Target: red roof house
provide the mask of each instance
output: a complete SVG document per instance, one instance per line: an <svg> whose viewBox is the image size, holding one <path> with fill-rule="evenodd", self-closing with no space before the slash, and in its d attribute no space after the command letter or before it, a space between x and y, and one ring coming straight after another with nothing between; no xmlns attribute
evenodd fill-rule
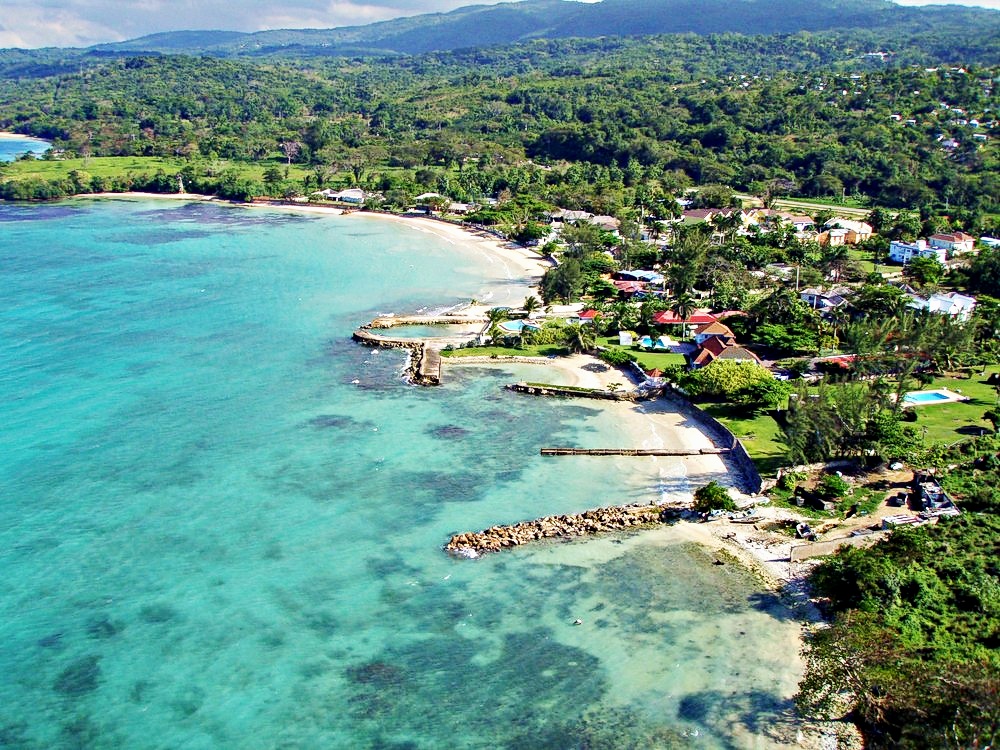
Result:
<svg viewBox="0 0 1000 750"><path fill-rule="evenodd" d="M654 324L661 325L673 325L677 324L694 325L702 325L715 322L716 318L712 314L701 312L695 313L683 320L673 311L662 311L653 316L653 320Z"/></svg>

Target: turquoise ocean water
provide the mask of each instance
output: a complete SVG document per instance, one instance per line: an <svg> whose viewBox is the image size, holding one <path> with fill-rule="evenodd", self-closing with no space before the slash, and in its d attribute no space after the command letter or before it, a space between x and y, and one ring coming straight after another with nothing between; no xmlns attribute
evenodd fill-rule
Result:
<svg viewBox="0 0 1000 750"><path fill-rule="evenodd" d="M22 154L28 152L40 154L49 148L49 143L43 140L26 137L10 138L0 138L0 162L7 161L12 161Z"/></svg>
<svg viewBox="0 0 1000 750"><path fill-rule="evenodd" d="M711 554L664 531L566 544L548 544L472 561L451 559L440 551L450 534L535 516L641 499L697 481L678 467L629 459L541 459L538 448L550 444L613 445L629 441L616 414L586 405L520 397L500 387L531 372L455 368L441 388L421 389L401 383L402 353L364 349L349 341L353 327L381 311L411 311L504 294L503 265L398 223L358 217L326 217L164 201L79 201L39 206L0 205L0 491L0 745L21 748L481 748L772 747L795 730L787 708L795 683L795 622L736 566L713 567Z"/></svg>

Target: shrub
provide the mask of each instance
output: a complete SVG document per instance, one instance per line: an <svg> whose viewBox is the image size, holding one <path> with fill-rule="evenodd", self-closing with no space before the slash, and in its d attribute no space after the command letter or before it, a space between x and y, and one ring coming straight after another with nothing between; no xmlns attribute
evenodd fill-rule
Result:
<svg viewBox="0 0 1000 750"><path fill-rule="evenodd" d="M827 474L821 479L817 488L818 494L824 499L831 500L845 497L849 494L851 487L842 477L836 474Z"/></svg>
<svg viewBox="0 0 1000 750"><path fill-rule="evenodd" d="M806 478L805 474L801 472L790 472L783 474L778 483L779 488L786 491L793 491L799 482Z"/></svg>
<svg viewBox="0 0 1000 750"><path fill-rule="evenodd" d="M601 351L598 356L603 361L613 366L622 366L632 362L636 361L636 357L632 354L624 349L615 348Z"/></svg>
<svg viewBox="0 0 1000 750"><path fill-rule="evenodd" d="M693 507L696 512L706 513L715 510L736 510L736 505L726 489L713 480L706 485L697 490L694 494L695 501Z"/></svg>

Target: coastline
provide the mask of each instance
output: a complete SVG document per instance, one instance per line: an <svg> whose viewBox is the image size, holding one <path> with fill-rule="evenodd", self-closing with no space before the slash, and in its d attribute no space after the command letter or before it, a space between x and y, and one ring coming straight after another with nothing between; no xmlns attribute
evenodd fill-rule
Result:
<svg viewBox="0 0 1000 750"><path fill-rule="evenodd" d="M29 140L35 142L48 144L50 142L43 139L32 136L19 134L2 130L0 133L0 140Z"/></svg>
<svg viewBox="0 0 1000 750"><path fill-rule="evenodd" d="M791 539L787 544L751 542L741 528L731 537L727 533L739 527L728 523L715 525L681 522L668 530L712 550L727 550L742 565L755 574L767 589L801 588L806 570L794 570L784 550L791 548ZM459 225L420 216L354 211L350 215L402 222L435 235L449 243L499 258L509 279L523 295L515 301L518 305L531 293L550 263L528 249ZM712 446L711 438L668 404L656 402L641 404L606 403L601 408L618 409L635 446L653 448L666 446L693 449ZM591 388L604 388L613 383L629 384L628 375L592 356L580 354L558 359L532 358L445 358L448 367L494 366L514 363L545 367L558 374L552 384ZM241 208L256 208L328 215L345 215L343 210L333 206L261 202L242 204L200 194L180 193L163 194L134 191L122 193L77 194L73 199L168 200L215 202ZM731 472L719 455L686 457L682 477L672 477L667 483L671 494L694 495L689 476L712 477L731 487ZM468 312L486 313L488 305L472 305ZM741 494L741 500L750 501L747 496Z"/></svg>
<svg viewBox="0 0 1000 750"><path fill-rule="evenodd" d="M616 408L612 413L616 416L620 413L629 425L635 425L632 429L637 441L645 441L658 438L671 444L675 438L667 435L664 423L670 418L665 414L649 413L629 405L622 405L621 409ZM564 360L547 360L545 365L551 369L551 378L564 377L580 384L599 382L609 379L618 379L617 371L611 370L594 371L585 367L598 361L593 358L584 356ZM710 566L712 562L711 549L721 546L725 543L713 537L711 533L714 529L714 524L679 524L678 526L663 530L662 533L665 538L676 539L688 539L688 534L692 535L692 549L695 542L707 551L703 554L697 554L694 560L698 563L703 563ZM664 466L668 464L679 463L689 468L678 477L670 476L665 492L669 494L674 493L681 482L695 482L694 475L700 476L707 472L694 468L696 464L685 461L683 462L650 461L636 462L635 467L640 471L651 476L655 476L658 466ZM582 639L589 634L592 639L592 651L598 651L601 647L601 634L594 631L589 628L581 627L576 630L568 629L571 637L577 637ZM671 610L671 605L660 607L647 605L643 607L641 602L630 611L644 615L647 612L651 612L650 617L658 617L665 614ZM471 587L475 584L466 584L464 582L482 575L482 570L475 570L472 566L468 566L467 578L462 579L462 572L456 572L455 582L460 582ZM618 670L621 682L632 677L632 673L627 671L628 663L609 661L608 668L625 666ZM442 589L446 586L444 574L446 565L451 561L439 561L433 560L433 565L441 565L441 574L434 577L442 579L438 584ZM651 530L636 534L637 537L642 536L644 543L647 537L651 541L660 537L661 531ZM609 477L606 487L610 494L619 495L622 493L616 492L614 479ZM787 647L794 650L794 645L789 645L793 640L793 634L783 637L781 643L782 647ZM607 439L608 433L598 433L594 432L588 440L600 441ZM679 436L683 427L684 418L680 415L675 415L675 419L679 422L676 426ZM596 625L597 615L588 615L582 612L582 616L587 618L588 625ZM567 492L567 502L579 503L581 499ZM614 541L603 542L593 542L597 547L608 546L618 543ZM523 418L523 405L514 402L511 412L522 411ZM727 572L734 573L741 572L742 568L738 568L735 564L731 564ZM316 480L308 479L312 471L302 471L302 479L307 482ZM428 546L423 548L429 552L428 557L432 558L436 548ZM697 431L689 427L692 441L698 439ZM748 596L754 590L752 585L746 589L740 589L741 592L746 591ZM577 556L590 554L578 548L575 552ZM600 567L594 564L594 575L601 575ZM670 404L663 404L662 407L665 413L670 410ZM394 582L398 589L402 589L402 579ZM486 514L495 512L488 508L481 513ZM455 508L461 508L464 502L455 503ZM524 566L518 570L530 571L529 566ZM315 511L310 512L308 508L305 515L314 515ZM449 578L452 572L451 568L446 568ZM298 221L294 224L306 224L311 222ZM553 409L562 409L558 404L554 404ZM383 429L379 435L386 435L387 431ZM272 215L275 221L281 217L277 215ZM682 569L678 569L679 575L684 576ZM322 309L322 303L313 306ZM172 198L167 196L157 196L166 199ZM408 571L403 570L401 575L406 575ZM433 572L437 573L438 568L434 567ZM377 451L371 455L381 455ZM572 555L568 555L566 559L572 559ZM636 669L636 674L641 674L640 670ZM377 293L371 299L377 299ZM721 467L720 471L725 471L725 467ZM435 537L430 535L432 543ZM719 573L728 569L719 569ZM426 538L418 541L427 542ZM503 632L499 627L496 632ZM208 213L215 214L214 209ZM389 622L395 626L399 623ZM718 660L725 661L724 656ZM738 655L735 662L739 663ZM449 364L455 364L450 359ZM490 637L488 631L485 637ZM288 208L292 210L297 210L293 207ZM631 470L632 463L627 469ZM662 673L656 672L657 677ZM744 564L753 561L747 560ZM465 363L458 361L459 365ZM515 576L510 577L516 581ZM543 377L548 374L543 372ZM501 598L500 602L506 602ZM560 614L565 610L559 610ZM393 636L398 639L399 635ZM266 221L271 222L272 218ZM535 565L534 560L531 565Z"/></svg>
<svg viewBox="0 0 1000 750"><path fill-rule="evenodd" d="M423 216L363 211L347 211L335 206L264 201L247 203L239 203L200 194L182 193L154 193L131 191L119 193L85 193L67 197L67 199L174 200L218 203L237 208L274 210L332 216L368 217L388 221L402 222L420 231L432 234L448 243L484 256L488 261L500 263L508 284L504 292L504 298L490 301L513 307L520 306L539 283L543 274L552 265L547 259L516 243L503 240L476 229ZM497 304L478 304L467 307L469 314L483 313Z"/></svg>
<svg viewBox="0 0 1000 750"><path fill-rule="evenodd" d="M539 283L543 274L552 265L547 259L516 243L503 240L477 229L424 216L404 214L391 214L378 212L354 211L349 216L376 218L404 223L423 232L431 234L450 244L463 246L467 249L483 254L492 262L494 258L500 263L509 284L506 299L490 301L494 303L500 302L511 307L519 307ZM470 314L483 313L497 304L470 306L467 310Z"/></svg>

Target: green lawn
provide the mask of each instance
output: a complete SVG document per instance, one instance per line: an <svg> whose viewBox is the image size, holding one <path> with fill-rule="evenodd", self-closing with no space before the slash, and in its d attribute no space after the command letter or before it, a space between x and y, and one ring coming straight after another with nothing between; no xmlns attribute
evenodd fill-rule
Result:
<svg viewBox="0 0 1000 750"><path fill-rule="evenodd" d="M723 423L744 445L763 476L774 476L780 467L787 465L787 447L784 442L782 430L774 418L767 414L749 415L728 405L720 404L700 405L702 409Z"/></svg>
<svg viewBox="0 0 1000 750"><path fill-rule="evenodd" d="M200 170L210 166L217 172L233 167L243 176L262 181L264 172L275 165L284 170L285 163L277 161L266 161L254 163L234 162L223 160L190 160L181 158L147 157L97 157L54 160L21 160L6 165L3 173L5 177L15 179L38 178L49 180L67 177L74 169L95 177L113 177L145 173L154 174L161 169L166 172L176 172L186 166L194 166ZM290 165L288 178L300 180L309 171L297 165Z"/></svg>
<svg viewBox="0 0 1000 750"><path fill-rule="evenodd" d="M827 208L841 214L859 218L865 218L871 209L862 205L851 199L844 200L825 198L791 199L779 199L774 200L774 209L797 211L810 216L818 212L816 207Z"/></svg>
<svg viewBox="0 0 1000 750"><path fill-rule="evenodd" d="M926 429L926 444L942 443L950 444L977 434L981 428L992 431L992 425L982 418L983 412L995 408L997 403L997 389L984 383L990 373L1000 369L994 366L987 369L986 374L975 373L970 379L938 377L927 386L914 385L912 390L929 390L945 388L969 397L970 401L957 403L935 404L912 407L917 415L916 426L922 431Z"/></svg>
<svg viewBox="0 0 1000 750"><path fill-rule="evenodd" d="M608 349L621 349L635 356L638 363L644 370L659 369L664 369L669 366L686 364L684 356L670 352L646 351L632 347L619 346L617 337L601 337L597 343L601 346Z"/></svg>
<svg viewBox="0 0 1000 750"><path fill-rule="evenodd" d="M468 357L555 357L568 355L569 351L566 347L559 345L534 345L521 348L513 348L493 346L475 347L446 350L441 351L442 356L455 358Z"/></svg>
<svg viewBox="0 0 1000 750"><path fill-rule="evenodd" d="M874 272L876 268L874 263L871 259L871 254L855 248L851 248L848 252L849 258L856 262L861 269L866 273L870 273ZM884 274L885 263L879 266L879 267Z"/></svg>

